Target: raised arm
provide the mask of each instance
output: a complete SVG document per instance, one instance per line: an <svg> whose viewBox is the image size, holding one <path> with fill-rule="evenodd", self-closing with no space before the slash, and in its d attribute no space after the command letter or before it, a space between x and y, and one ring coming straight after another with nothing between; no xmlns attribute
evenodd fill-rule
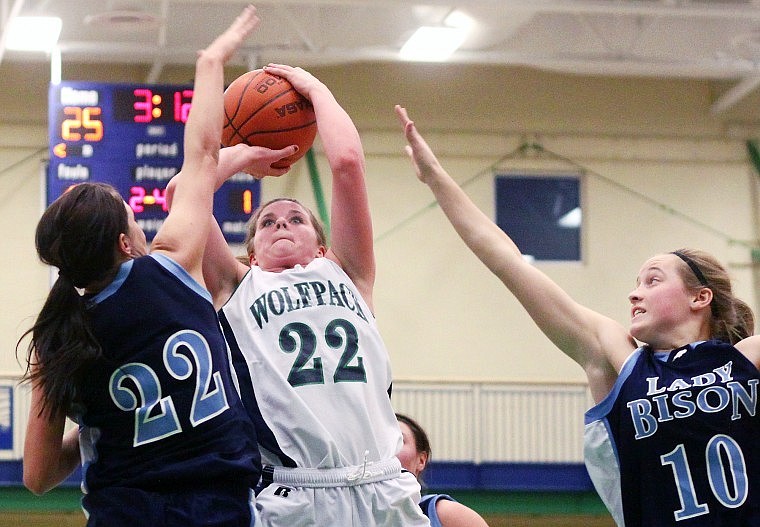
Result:
<svg viewBox="0 0 760 527"><path fill-rule="evenodd" d="M583 367L589 379L591 390L597 400L608 393L624 361L636 347L636 343L620 324L579 304L546 275L524 259L518 248L508 236L478 208L443 168L402 107L396 106L396 112L403 127L408 144L406 148L419 179L429 187L455 230L473 252L505 285L516 297L546 336L566 354Z"/></svg>
<svg viewBox="0 0 760 527"><path fill-rule="evenodd" d="M332 93L321 81L302 69L284 65L270 65L264 69L270 73L286 78L300 93L310 100L314 108L320 139L332 173L332 187L330 232L330 247L326 256L338 263L351 278L368 304L372 307L372 295L375 278L375 262L371 218L365 180L365 161L360 136L350 117L337 101Z"/></svg>
<svg viewBox="0 0 760 527"><path fill-rule="evenodd" d="M213 194L216 186L219 146L223 122L223 92L224 88L223 69L224 65L259 23L255 8L249 4L223 34L218 37L205 49L199 52L196 64L194 95L184 134L184 157L182 169L175 178L171 208L168 216L153 242L152 249L170 256L186 269L199 283L203 283L202 270L202 258L210 226L209 220L213 207Z"/></svg>
<svg viewBox="0 0 760 527"><path fill-rule="evenodd" d="M210 217L211 222L203 258L203 275L206 287L212 295L214 306L218 309L227 301L249 268L238 260L224 238L222 231L215 218ZM273 168L271 164L295 153L297 146L292 145L280 150L273 150L262 147L239 144L234 146L221 149L217 174L216 189L220 188L227 179L240 172L246 172L259 179L265 176L277 177L287 173L289 168Z"/></svg>
<svg viewBox="0 0 760 527"><path fill-rule="evenodd" d="M206 287L212 295L214 304L217 309L227 300L249 268L237 260L227 243L215 218L209 214L210 227L203 255L203 276ZM288 172L290 168L273 168L271 164L295 153L298 147L294 145L278 150L241 144L220 149L217 169L215 190L219 189L228 178L240 172L245 172L259 179L266 176L278 177ZM171 211L176 185L180 178L181 172L167 184L166 195L167 203Z"/></svg>

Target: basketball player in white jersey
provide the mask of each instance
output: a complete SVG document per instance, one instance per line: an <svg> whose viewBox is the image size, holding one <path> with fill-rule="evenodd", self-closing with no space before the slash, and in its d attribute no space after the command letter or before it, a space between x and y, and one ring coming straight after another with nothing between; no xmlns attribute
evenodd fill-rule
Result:
<svg viewBox="0 0 760 527"><path fill-rule="evenodd" d="M419 508L420 488L413 474L402 470L396 455L403 442L390 400L392 378L389 358L375 322L372 305L375 267L371 221L364 176L365 166L361 139L351 119L322 82L301 68L270 64L265 70L286 79L314 105L320 139L332 173L331 246L313 213L293 199L278 199L264 204L251 218L246 246L250 265L239 262L225 242L217 225L213 227L205 255L204 277L213 296L228 343L242 399L256 425L264 468L263 487L255 499L263 526L424 526L430 524ZM226 177L247 166L255 151L243 149L230 156L223 150L220 166L226 166Z"/></svg>

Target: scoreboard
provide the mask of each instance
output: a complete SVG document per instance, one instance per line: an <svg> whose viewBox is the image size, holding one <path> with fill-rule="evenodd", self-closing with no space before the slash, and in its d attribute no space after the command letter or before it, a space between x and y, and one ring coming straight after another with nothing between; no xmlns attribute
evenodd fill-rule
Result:
<svg viewBox="0 0 760 527"><path fill-rule="evenodd" d="M139 84L112 84L85 82L64 82L50 85L48 111L50 161L47 174L46 188L48 205L71 186L86 181L104 182L113 185L132 209L148 240L152 240L167 215L165 196L167 182L181 169L183 157L183 141L184 127L192 102L193 90L191 86ZM245 236L245 223L260 202L260 182L248 174L240 173L232 177L217 191L214 201L214 212L227 241L240 244Z"/></svg>

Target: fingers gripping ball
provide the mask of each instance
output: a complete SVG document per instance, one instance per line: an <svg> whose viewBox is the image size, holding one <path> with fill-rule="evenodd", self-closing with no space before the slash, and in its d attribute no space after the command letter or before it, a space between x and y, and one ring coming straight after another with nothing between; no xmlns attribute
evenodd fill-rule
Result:
<svg viewBox="0 0 760 527"><path fill-rule="evenodd" d="M271 165L276 168L286 168L305 155L313 143L317 132L316 117L311 103L292 87L288 81L260 70L254 70L241 75L230 84L224 93L225 121L222 136L222 146L231 146L241 143L275 149L279 149L295 144L300 149L294 154Z"/></svg>

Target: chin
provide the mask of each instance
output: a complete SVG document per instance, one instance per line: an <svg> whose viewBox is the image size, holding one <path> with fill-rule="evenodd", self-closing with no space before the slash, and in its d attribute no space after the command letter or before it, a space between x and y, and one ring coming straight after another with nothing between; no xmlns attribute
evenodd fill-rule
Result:
<svg viewBox="0 0 760 527"><path fill-rule="evenodd" d="M632 326L629 330L629 334L639 343L646 343L648 340L645 332Z"/></svg>

